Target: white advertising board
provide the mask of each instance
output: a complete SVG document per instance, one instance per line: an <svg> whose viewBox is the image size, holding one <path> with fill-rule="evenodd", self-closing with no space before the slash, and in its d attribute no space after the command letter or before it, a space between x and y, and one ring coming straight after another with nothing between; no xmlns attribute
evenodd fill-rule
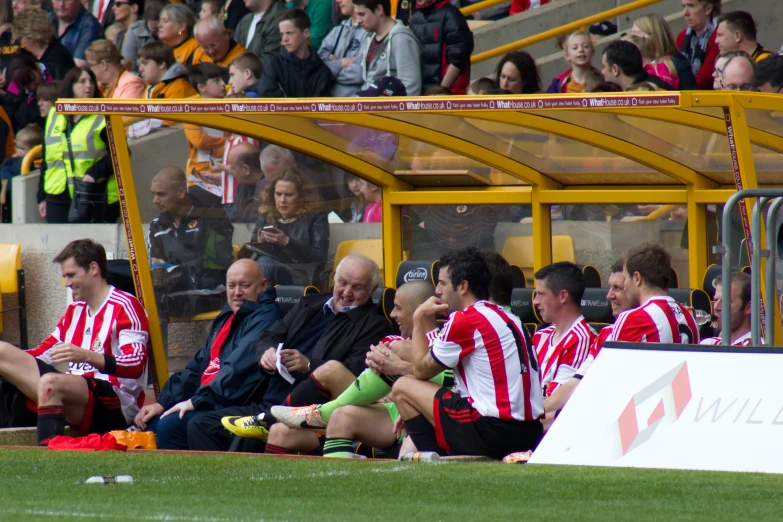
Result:
<svg viewBox="0 0 783 522"><path fill-rule="evenodd" d="M749 348L742 351L725 351L720 347L690 348L696 351L675 351L647 345L642 349L605 347L532 456L529 463L783 473L783 453L780 449L783 429L783 352Z"/></svg>

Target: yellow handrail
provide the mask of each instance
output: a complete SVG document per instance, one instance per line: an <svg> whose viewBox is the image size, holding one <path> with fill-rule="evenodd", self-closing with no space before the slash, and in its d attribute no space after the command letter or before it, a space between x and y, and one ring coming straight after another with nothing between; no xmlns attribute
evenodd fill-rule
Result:
<svg viewBox="0 0 783 522"><path fill-rule="evenodd" d="M505 3L509 2L509 0L484 0L477 3L460 9L461 13L466 17L474 13Z"/></svg>
<svg viewBox="0 0 783 522"><path fill-rule="evenodd" d="M611 9L595 15L578 20L551 30L504 45L495 49L476 54L471 57L471 63L473 64L485 61L505 54L511 51L519 49L540 43L549 39L565 35L596 23L601 22L660 2L663 0L638 0L623 6ZM481 3L476 5L480 7Z"/></svg>
<svg viewBox="0 0 783 522"><path fill-rule="evenodd" d="M31 170L34 161L42 157L42 145L35 146L24 156L21 167L21 175L27 175Z"/></svg>

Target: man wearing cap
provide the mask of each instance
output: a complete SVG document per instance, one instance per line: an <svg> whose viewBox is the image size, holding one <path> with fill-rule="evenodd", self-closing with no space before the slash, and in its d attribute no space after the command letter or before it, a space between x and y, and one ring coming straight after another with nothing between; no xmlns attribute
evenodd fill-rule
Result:
<svg viewBox="0 0 783 522"><path fill-rule="evenodd" d="M356 93L356 96L361 97L374 97L387 96L402 97L407 96L407 91L405 86L402 81L397 78L390 76L385 76L375 80L366 88Z"/></svg>

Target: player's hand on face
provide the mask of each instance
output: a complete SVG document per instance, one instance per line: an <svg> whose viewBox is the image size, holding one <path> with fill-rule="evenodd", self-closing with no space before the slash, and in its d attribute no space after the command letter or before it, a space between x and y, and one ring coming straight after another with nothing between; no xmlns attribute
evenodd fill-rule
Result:
<svg viewBox="0 0 783 522"><path fill-rule="evenodd" d="M162 418L174 413L178 413L181 420L188 411L194 411L194 407L191 400L186 400L175 405L160 416Z"/></svg>
<svg viewBox="0 0 783 522"><path fill-rule="evenodd" d="M276 371L276 350L274 347L270 347L267 351L264 352L260 361L260 364L263 369L270 371Z"/></svg>
<svg viewBox="0 0 783 522"><path fill-rule="evenodd" d="M142 407L134 420L134 424L141 429L146 429L149 421L155 417L162 414L164 412L164 408L159 402Z"/></svg>
<svg viewBox="0 0 783 522"><path fill-rule="evenodd" d="M309 359L298 351L291 349L284 349L280 351L282 365L283 364L289 371L297 371L305 373L308 371Z"/></svg>
<svg viewBox="0 0 783 522"><path fill-rule="evenodd" d="M439 298L435 296L433 296L418 307L414 313L414 318L434 317L439 314L447 314L449 309L448 305Z"/></svg>

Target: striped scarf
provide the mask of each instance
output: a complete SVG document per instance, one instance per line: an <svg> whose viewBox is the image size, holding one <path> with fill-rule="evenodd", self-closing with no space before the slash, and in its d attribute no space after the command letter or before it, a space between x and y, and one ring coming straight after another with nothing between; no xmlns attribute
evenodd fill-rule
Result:
<svg viewBox="0 0 783 522"><path fill-rule="evenodd" d="M688 59L691 64L694 75L698 75L700 69L706 57L708 45L712 35L716 27L715 18L711 18L703 32L697 36L692 28L688 28L680 50Z"/></svg>

